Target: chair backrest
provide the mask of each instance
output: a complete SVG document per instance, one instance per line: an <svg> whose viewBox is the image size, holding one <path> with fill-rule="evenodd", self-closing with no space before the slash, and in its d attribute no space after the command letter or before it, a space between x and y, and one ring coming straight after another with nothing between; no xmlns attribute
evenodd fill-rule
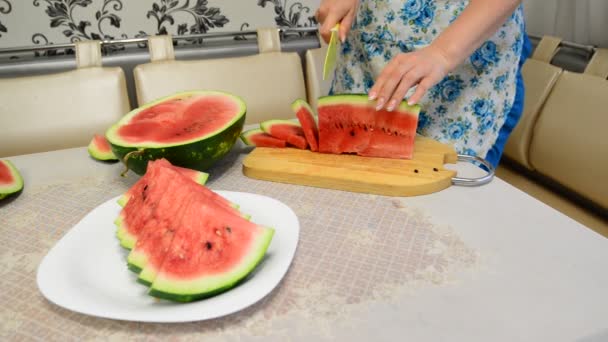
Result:
<svg viewBox="0 0 608 342"><path fill-rule="evenodd" d="M134 69L134 74L138 103L142 105L161 97L182 91L211 89L230 92L244 99L247 105L247 115L246 124L257 123L265 120L283 118L288 119L296 117L291 108L293 100L307 98L301 60L298 54L281 52L278 29L258 29L258 40L259 54L250 56L189 61L175 61L171 36L158 36L150 37L148 42L151 59L150 63L139 65Z"/></svg>
<svg viewBox="0 0 608 342"><path fill-rule="evenodd" d="M95 133L103 134L109 126L130 110L125 78L122 68L115 67L109 68L101 66L101 50L99 41L85 41L76 43L76 70L46 75L0 79L0 157L19 155L87 145Z"/></svg>
<svg viewBox="0 0 608 342"><path fill-rule="evenodd" d="M305 55L306 71L306 82L308 103L316 110L319 97L327 95L331 87L332 79L323 80L323 66L327 49L327 45L321 38L321 48L307 50Z"/></svg>
<svg viewBox="0 0 608 342"><path fill-rule="evenodd" d="M608 49L597 49L583 73L565 71L559 76L544 105L535 126L530 147L530 162L537 171L581 194L603 207L608 209L608 182L606 178L608 171L608 140L606 132L608 125L608 57Z"/></svg>
<svg viewBox="0 0 608 342"><path fill-rule="evenodd" d="M561 40L560 38L545 36L540 41L530 59L525 62L522 71L525 87L524 109L521 118L511 134L505 146L504 155L532 171L533 167L530 162L529 153L529 149L535 125L544 104L560 74L562 73L562 69L550 64L551 60L557 52L558 47Z"/></svg>

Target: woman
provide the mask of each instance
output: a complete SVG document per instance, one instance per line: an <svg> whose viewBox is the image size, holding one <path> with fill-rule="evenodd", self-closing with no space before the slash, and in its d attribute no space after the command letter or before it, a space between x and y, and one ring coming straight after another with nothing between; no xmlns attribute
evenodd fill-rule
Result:
<svg viewBox="0 0 608 342"><path fill-rule="evenodd" d="M331 93L367 93L370 99L376 101L377 109L393 110L397 103L406 97L410 104L419 103L422 107L418 129L420 134L454 145L459 153L478 155L496 166L500 160L505 142L521 115L524 95L521 67L530 52L530 44L526 36L521 0L322 0L316 16L321 25L320 32L324 39L329 42L330 29L340 22L339 37L342 42Z"/></svg>

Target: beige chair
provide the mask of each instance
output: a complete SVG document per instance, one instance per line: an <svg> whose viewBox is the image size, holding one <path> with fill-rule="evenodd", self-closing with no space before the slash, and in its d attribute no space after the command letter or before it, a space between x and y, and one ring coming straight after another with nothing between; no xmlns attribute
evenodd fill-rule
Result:
<svg viewBox="0 0 608 342"><path fill-rule="evenodd" d="M258 29L259 54L250 56L190 61L175 61L171 36L155 36L149 38L149 46L151 63L139 65L134 69L134 74L138 103L142 105L161 97L182 91L211 89L230 92L243 98L247 105L247 115L246 124L257 123L265 120L282 118L291 119L296 117L291 108L293 100L307 98L301 61L297 53L284 53L280 51L280 38L277 29Z"/></svg>
<svg viewBox="0 0 608 342"><path fill-rule="evenodd" d="M103 134L107 128L130 109L124 73L120 67L109 68L101 66L101 53L99 41L86 41L76 43L76 70L47 75L0 79L0 157L4 157L87 145L95 133Z"/></svg>
<svg viewBox="0 0 608 342"><path fill-rule="evenodd" d="M542 108L554 85L563 69L550 64L551 60L557 52L561 38L546 36L541 39L533 54L524 64L522 71L525 87L524 109L521 118L511 134L505 146L504 153L505 156L530 170L534 169L529 160L529 148L535 125Z"/></svg>
<svg viewBox="0 0 608 342"><path fill-rule="evenodd" d="M321 38L321 48L307 50L305 54L306 76L306 82L308 103L316 110L319 97L327 95L331 87L332 79L323 80L323 67L327 49L327 45Z"/></svg>
<svg viewBox="0 0 608 342"><path fill-rule="evenodd" d="M608 137L606 130L608 123L608 49L597 49L584 72L580 73L565 71L558 78L544 105L534 128L533 136L530 146L530 164L540 173L598 204L608 210Z"/></svg>

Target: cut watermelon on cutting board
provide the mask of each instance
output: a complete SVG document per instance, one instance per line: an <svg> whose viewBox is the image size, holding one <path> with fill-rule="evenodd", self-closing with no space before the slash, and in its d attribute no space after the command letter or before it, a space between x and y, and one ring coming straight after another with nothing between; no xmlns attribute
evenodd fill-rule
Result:
<svg viewBox="0 0 608 342"><path fill-rule="evenodd" d="M414 153L412 159L400 159L358 156L350 154L340 154L320 153L297 149L255 148L243 161L243 173L248 177L263 180L364 193L392 196L412 196L433 193L449 187L456 172L443 167L445 163L455 163L458 155L452 147L421 136L416 136Z"/></svg>

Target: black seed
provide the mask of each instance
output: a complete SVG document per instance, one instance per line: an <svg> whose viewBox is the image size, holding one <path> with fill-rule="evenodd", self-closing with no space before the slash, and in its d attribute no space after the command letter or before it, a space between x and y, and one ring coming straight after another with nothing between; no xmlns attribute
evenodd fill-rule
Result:
<svg viewBox="0 0 608 342"><path fill-rule="evenodd" d="M439 170L437 168L433 168L433 171L437 172Z"/></svg>
<svg viewBox="0 0 608 342"><path fill-rule="evenodd" d="M419 172L418 169L414 169L414 172L417 173Z"/></svg>
<svg viewBox="0 0 608 342"><path fill-rule="evenodd" d="M212 249L212 245L211 242L207 241L205 245L207 249L207 250L211 250Z"/></svg>
<svg viewBox="0 0 608 342"><path fill-rule="evenodd" d="M367 133L368 129L367 125L364 125L363 127L364 131L366 131Z"/></svg>
<svg viewBox="0 0 608 342"><path fill-rule="evenodd" d="M352 130L351 129L350 134L353 138L355 136L355 132L356 131Z"/></svg>
<svg viewBox="0 0 608 342"><path fill-rule="evenodd" d="M227 227L225 228L228 233L231 233L231 228L229 227Z"/></svg>

